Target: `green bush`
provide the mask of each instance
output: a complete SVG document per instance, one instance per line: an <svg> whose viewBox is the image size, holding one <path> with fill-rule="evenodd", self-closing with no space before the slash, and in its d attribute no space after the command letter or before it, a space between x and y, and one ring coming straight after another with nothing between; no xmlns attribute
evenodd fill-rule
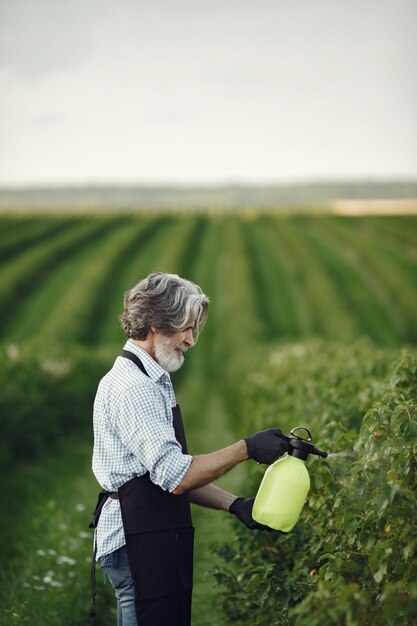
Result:
<svg viewBox="0 0 417 626"><path fill-rule="evenodd" d="M104 354L73 347L66 350L62 348L52 354L42 355L37 353L28 346L9 345L1 347L0 368L1 385L0 392L0 425L1 429L0 452L0 468L10 467L22 461L35 458L60 439L64 439L67 435L79 431L86 432L92 428L92 404L99 379L105 372L112 359Z"/></svg>
<svg viewBox="0 0 417 626"><path fill-rule="evenodd" d="M400 354L375 348L368 342L338 347L320 342L282 347L272 353L272 364L260 366L253 374L238 408L240 416L245 408L253 417L250 426L260 427L305 425L311 429L320 448L338 454L326 461L315 458L309 461L312 489L299 522L291 533L251 533L237 525L235 542L218 550L228 564L216 571L217 580L225 585L224 606L231 623L238 621L243 625L350 626L405 626L417 622L417 529L414 518L417 507L416 485L417 445L417 362L414 353L404 351ZM254 494L260 481L260 469L253 468L247 496Z"/></svg>

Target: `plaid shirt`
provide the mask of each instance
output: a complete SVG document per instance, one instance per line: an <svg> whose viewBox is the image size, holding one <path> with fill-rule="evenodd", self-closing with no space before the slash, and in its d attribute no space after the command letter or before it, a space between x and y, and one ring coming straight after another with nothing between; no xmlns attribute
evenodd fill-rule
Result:
<svg viewBox="0 0 417 626"><path fill-rule="evenodd" d="M94 404L94 445L92 469L101 487L108 491L114 491L135 476L140 476L148 472L151 480L165 490L173 491L184 477L192 461L192 456L183 454L181 447L175 437L171 407L176 405L175 395L170 377L148 353L129 340L123 348L136 354L141 360L149 376L144 375L135 364L126 358L118 357L112 368L100 381ZM125 539L119 501L108 498L103 507L96 532L97 548L96 558L110 554L125 544Z"/></svg>

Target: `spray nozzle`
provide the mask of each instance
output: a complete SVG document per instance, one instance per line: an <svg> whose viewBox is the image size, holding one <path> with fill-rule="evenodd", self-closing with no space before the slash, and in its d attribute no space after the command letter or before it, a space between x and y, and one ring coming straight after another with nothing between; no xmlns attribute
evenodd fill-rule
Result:
<svg viewBox="0 0 417 626"><path fill-rule="evenodd" d="M308 429L304 427L295 427L290 432L290 436L283 436L289 445L289 449L288 454L294 457L305 461L310 453L324 458L328 457L328 453L317 448L311 443L312 439L312 435ZM308 436L303 437L296 432L299 431L304 431Z"/></svg>

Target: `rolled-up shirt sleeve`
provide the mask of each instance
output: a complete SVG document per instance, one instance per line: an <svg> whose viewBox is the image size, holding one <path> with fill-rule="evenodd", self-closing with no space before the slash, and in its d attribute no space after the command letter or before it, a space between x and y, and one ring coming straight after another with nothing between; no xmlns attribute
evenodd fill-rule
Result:
<svg viewBox="0 0 417 626"><path fill-rule="evenodd" d="M118 415L114 426L122 442L129 451L149 473L151 481L165 490L172 491L179 485L190 467L192 460L192 456L183 453L180 443L176 439L170 410L168 410L161 391L150 381L145 385L130 387L120 399Z"/></svg>

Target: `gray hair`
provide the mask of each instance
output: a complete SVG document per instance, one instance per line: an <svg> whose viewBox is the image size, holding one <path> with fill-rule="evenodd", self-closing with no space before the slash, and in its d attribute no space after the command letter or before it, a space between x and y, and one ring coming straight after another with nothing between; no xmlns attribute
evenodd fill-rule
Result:
<svg viewBox="0 0 417 626"><path fill-rule="evenodd" d="M154 272L124 293L124 310L119 319L126 335L132 339L141 340L145 339L151 327L164 334L171 334L177 331L194 325L193 333L196 341L205 321L208 313L209 298L204 294L199 286L190 281L173 274Z"/></svg>

